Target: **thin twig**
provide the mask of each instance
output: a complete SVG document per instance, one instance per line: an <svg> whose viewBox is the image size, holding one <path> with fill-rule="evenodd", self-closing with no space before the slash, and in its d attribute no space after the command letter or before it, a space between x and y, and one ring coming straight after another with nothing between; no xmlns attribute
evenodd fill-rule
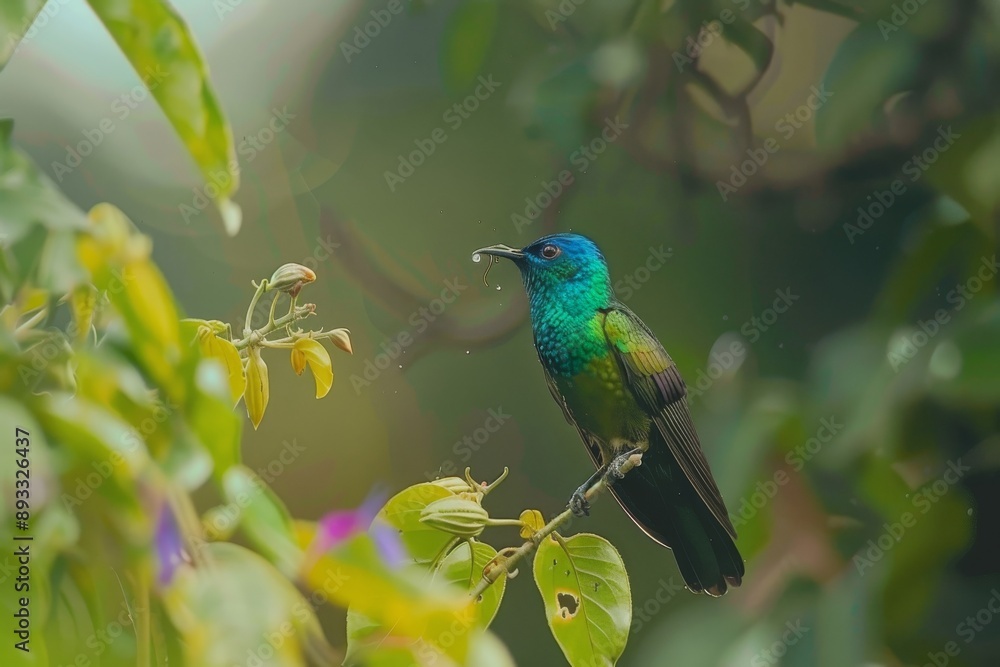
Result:
<svg viewBox="0 0 1000 667"><path fill-rule="evenodd" d="M502 576L510 577L512 572L515 572L517 563L533 552L542 541L570 519L573 515L572 509L567 509L550 521L520 546L501 549L497 557L487 566L482 578L469 595L476 600L485 590ZM606 474L585 493L585 497L588 501L592 501L608 487L608 478ZM620 468L622 474L626 474L633 468L641 463L641 454L634 454Z"/></svg>
<svg viewBox="0 0 1000 667"><path fill-rule="evenodd" d="M248 346L252 339L255 335L258 339L262 339L269 334L297 320L306 318L314 313L314 307L311 303L296 308L295 312L289 313L257 330L246 333L243 339L234 342L234 345L239 351Z"/></svg>

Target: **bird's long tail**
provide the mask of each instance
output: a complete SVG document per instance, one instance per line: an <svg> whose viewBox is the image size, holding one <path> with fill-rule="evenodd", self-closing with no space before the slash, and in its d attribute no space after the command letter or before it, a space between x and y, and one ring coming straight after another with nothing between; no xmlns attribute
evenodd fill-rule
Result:
<svg viewBox="0 0 1000 667"><path fill-rule="evenodd" d="M693 592L719 596L725 593L730 585L736 587L740 586L745 570L744 563L733 539L707 508L672 456L665 443L655 441L659 436L654 428L654 437L643 456L641 465L633 469L611 487L614 496L629 515L648 535L661 544L672 549L685 583Z"/></svg>

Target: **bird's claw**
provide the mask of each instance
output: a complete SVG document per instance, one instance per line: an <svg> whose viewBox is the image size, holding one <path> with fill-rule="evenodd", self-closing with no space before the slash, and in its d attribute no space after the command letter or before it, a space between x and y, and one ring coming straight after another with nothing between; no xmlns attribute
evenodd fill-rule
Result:
<svg viewBox="0 0 1000 667"><path fill-rule="evenodd" d="M609 464L606 475L608 483L611 484L624 478L626 474L622 469L632 456L637 452L634 450L618 456Z"/></svg>
<svg viewBox="0 0 1000 667"><path fill-rule="evenodd" d="M619 456L612 461L608 468L607 475L608 478L611 483L625 478L625 474L622 470L622 468L629 458Z"/></svg>
<svg viewBox="0 0 1000 667"><path fill-rule="evenodd" d="M569 501L568 506L576 517L590 516L590 503L585 496L585 489L581 488L576 490L572 495Z"/></svg>

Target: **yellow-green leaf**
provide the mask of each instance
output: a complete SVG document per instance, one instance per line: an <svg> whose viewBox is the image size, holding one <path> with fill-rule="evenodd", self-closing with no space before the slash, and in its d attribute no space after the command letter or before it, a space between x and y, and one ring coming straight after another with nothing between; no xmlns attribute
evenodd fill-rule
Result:
<svg viewBox="0 0 1000 667"><path fill-rule="evenodd" d="M374 630L373 625L391 629L393 639L421 640L457 664L464 664L471 636L475 634L475 609L470 603L468 596L405 568L390 568L382 559L375 543L367 533L359 533L315 559L305 561L300 579L314 590L323 590L332 602L352 609L361 626L351 629L363 633ZM296 521L300 547L306 548L313 542L316 526Z"/></svg>
<svg viewBox="0 0 1000 667"><path fill-rule="evenodd" d="M246 379L247 383L244 398L248 414L256 430L266 409L269 398L268 370L266 365L261 357L259 348L251 347L246 372Z"/></svg>
<svg viewBox="0 0 1000 667"><path fill-rule="evenodd" d="M0 5L0 71L11 57L30 28L37 15L45 4L47 0L4 0Z"/></svg>
<svg viewBox="0 0 1000 667"><path fill-rule="evenodd" d="M231 131L209 80L207 66L188 27L166 0L88 0L90 5L155 98L198 166L206 182L203 194L215 200L229 235L239 231L240 216L238 207L229 200L238 187L239 174Z"/></svg>
<svg viewBox="0 0 1000 667"><path fill-rule="evenodd" d="M238 351L233 343L217 336L207 329L203 329L203 333L199 336L200 348L204 356L216 360L223 365L226 371L234 407L238 403L246 388L247 380L244 373L242 361Z"/></svg>
<svg viewBox="0 0 1000 667"><path fill-rule="evenodd" d="M328 352L322 344L315 339L303 338L295 342L292 351L292 364L297 373L301 374L301 369L296 366L296 357L295 352L300 352L310 368L315 380L317 399L324 397L329 391L333 383L332 363Z"/></svg>
<svg viewBox="0 0 1000 667"><path fill-rule="evenodd" d="M464 542L449 553L441 562L435 573L435 577L441 580L461 587L464 592L469 592L483 579L483 569L497 556L497 551L491 546L482 542ZM485 628L489 626L499 609L504 594L507 578L502 576L482 593L477 603L477 619L481 627ZM475 556L470 558L470 545Z"/></svg>
<svg viewBox="0 0 1000 667"><path fill-rule="evenodd" d="M179 402L183 401L185 389L175 369L183 356L177 305L163 276L149 257L149 239L131 231L131 224L120 210L109 204L98 204L89 213L95 235L79 235L77 250L82 263L91 272L95 286L106 292L114 308L121 314L129 334L130 341L140 364L166 391L168 397Z"/></svg>
<svg viewBox="0 0 1000 667"><path fill-rule="evenodd" d="M545 524L544 518L540 511L536 510L524 510L519 516L522 526L519 533L521 538L528 539L542 528Z"/></svg>
<svg viewBox="0 0 1000 667"><path fill-rule="evenodd" d="M96 311L98 294L92 286L87 284L81 284L68 296L73 315L73 331L74 337L77 342L83 341L90 332Z"/></svg>
<svg viewBox="0 0 1000 667"><path fill-rule="evenodd" d="M378 517L399 531L399 536L410 555L419 563L429 563L444 555L446 548L457 539L452 535L428 526L420 520L422 510L433 501L454 496L452 492L445 488L431 483L421 483L403 490L388 501Z"/></svg>
<svg viewBox="0 0 1000 667"><path fill-rule="evenodd" d="M622 559L616 549L604 538L591 534L578 534L567 539L552 535L542 540L535 555L533 567L535 581L544 603L546 618L553 635L572 667L613 666L624 650L631 621L631 598L629 582Z"/></svg>
<svg viewBox="0 0 1000 667"><path fill-rule="evenodd" d="M302 552L297 543L292 520L284 504L264 481L246 466L236 465L229 469L223 477L223 488L230 503L240 508L240 525L257 548L264 555L286 576L293 577L301 564Z"/></svg>

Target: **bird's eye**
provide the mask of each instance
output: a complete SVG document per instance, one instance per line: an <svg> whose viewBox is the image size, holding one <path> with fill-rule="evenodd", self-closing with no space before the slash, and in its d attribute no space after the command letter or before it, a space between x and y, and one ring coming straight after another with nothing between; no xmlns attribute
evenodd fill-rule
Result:
<svg viewBox="0 0 1000 667"><path fill-rule="evenodd" d="M541 251L541 255L546 259L552 259L559 255L561 251L557 246L549 244L544 246Z"/></svg>

